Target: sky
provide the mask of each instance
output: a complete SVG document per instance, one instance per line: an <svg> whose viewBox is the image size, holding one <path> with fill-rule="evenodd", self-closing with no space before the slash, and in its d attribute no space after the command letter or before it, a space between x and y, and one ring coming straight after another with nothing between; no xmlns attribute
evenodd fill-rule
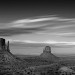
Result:
<svg viewBox="0 0 75 75"><path fill-rule="evenodd" d="M0 37L10 41L10 43L12 47L10 48L12 52L16 54L17 53L26 54L40 54L45 46L47 45L51 46L53 54L54 53L75 53L75 5L73 1L63 0L59 1L61 0L53 1L55 0L45 0L47 1L40 0L42 1L36 0L37 1L31 0L33 1L25 0L24 2L22 1L9 1L7 0L6 2L2 0L0 3ZM30 47L35 47L34 48L34 49L32 48L32 51L31 48ZM36 47L38 48L36 50L35 46ZM30 49L26 49L29 48L30 48ZM39 49L40 48L42 49Z"/></svg>

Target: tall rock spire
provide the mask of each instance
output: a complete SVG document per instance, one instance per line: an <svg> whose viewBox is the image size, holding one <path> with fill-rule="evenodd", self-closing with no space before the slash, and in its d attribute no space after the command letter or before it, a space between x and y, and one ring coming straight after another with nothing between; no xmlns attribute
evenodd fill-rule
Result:
<svg viewBox="0 0 75 75"><path fill-rule="evenodd" d="M8 40L7 47L7 51L11 51L9 49L9 42Z"/></svg>

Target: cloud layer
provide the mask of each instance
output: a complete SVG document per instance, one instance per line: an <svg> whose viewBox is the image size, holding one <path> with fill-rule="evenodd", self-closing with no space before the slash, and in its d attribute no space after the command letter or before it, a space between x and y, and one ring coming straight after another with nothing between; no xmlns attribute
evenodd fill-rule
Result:
<svg viewBox="0 0 75 75"><path fill-rule="evenodd" d="M48 45L54 48L70 48L73 47L71 48L75 47L75 42L71 42L61 41L52 41L54 40L41 41L37 42L39 41L26 40L16 40L8 39L7 42L9 40L10 41L10 45L18 46L31 47L44 47Z"/></svg>
<svg viewBox="0 0 75 75"><path fill-rule="evenodd" d="M54 17L50 16L43 16L45 17L40 17L27 19L17 20L6 24L2 23L0 25L0 36L10 36L20 34L26 34L37 33L41 34L39 33L43 34L47 34L45 33L50 34L51 34L59 36L64 36L62 37L66 36L64 37L69 36L74 36L75 32L75 19L73 18L74 19L69 19L57 17L52 16Z"/></svg>
<svg viewBox="0 0 75 75"><path fill-rule="evenodd" d="M53 39L55 37L60 37L61 39L64 38L72 38L70 39L75 38L75 20L74 18L70 19L66 18L62 18L53 16L39 16L41 17L32 18L17 20L6 24L4 23L0 23L0 36L6 36L11 37L16 35L20 35L21 34L25 35L29 34L27 35L34 34L38 35L38 36L43 38L45 35L46 39L49 35L50 38L52 35ZM65 46L63 45L67 46L72 45L70 46L75 45L75 41L74 43L73 40L71 41L72 40L68 41L67 40L65 41L60 40L62 41L59 40L59 42L56 38L54 42L54 39L52 40L49 38L43 41L39 40L41 41L39 42L36 40L37 41L28 40L26 39L22 41L23 40L18 40L21 41L24 43L40 43L52 44L58 46L62 46L60 45ZM15 42L17 40L16 38ZM33 37L35 36L30 36Z"/></svg>

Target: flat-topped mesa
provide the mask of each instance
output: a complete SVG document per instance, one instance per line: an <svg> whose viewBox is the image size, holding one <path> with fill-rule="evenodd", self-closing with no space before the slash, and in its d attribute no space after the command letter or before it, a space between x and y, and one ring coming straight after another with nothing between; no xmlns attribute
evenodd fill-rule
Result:
<svg viewBox="0 0 75 75"><path fill-rule="evenodd" d="M5 39L1 38L0 39L0 51L10 51L9 48L9 40L6 46Z"/></svg>

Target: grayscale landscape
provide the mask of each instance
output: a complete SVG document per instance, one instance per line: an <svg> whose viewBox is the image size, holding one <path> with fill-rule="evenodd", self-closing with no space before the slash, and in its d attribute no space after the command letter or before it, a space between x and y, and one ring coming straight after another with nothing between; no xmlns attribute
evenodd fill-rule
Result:
<svg viewBox="0 0 75 75"><path fill-rule="evenodd" d="M75 75L75 2L72 0L24 0L26 1L20 0L1 0L0 3L0 75Z"/></svg>

